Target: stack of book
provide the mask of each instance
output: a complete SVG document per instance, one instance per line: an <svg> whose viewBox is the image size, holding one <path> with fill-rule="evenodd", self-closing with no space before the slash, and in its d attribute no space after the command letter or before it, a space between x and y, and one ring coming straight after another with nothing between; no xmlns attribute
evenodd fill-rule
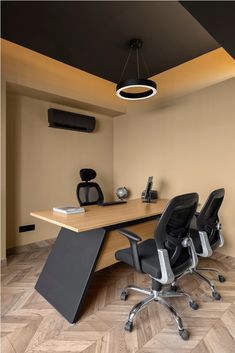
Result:
<svg viewBox="0 0 235 353"><path fill-rule="evenodd" d="M54 207L53 210L55 212L66 214L75 214L84 213L85 211L85 209L81 207L67 206L65 207Z"/></svg>

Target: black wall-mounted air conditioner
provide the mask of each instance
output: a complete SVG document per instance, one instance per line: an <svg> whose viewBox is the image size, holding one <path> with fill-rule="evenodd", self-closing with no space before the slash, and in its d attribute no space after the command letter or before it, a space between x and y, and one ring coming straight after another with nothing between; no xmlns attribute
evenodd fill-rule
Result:
<svg viewBox="0 0 235 353"><path fill-rule="evenodd" d="M49 110L48 108L48 119L49 127L56 128L71 130L83 132L91 132L95 129L96 121L94 117L79 114L55 109L54 108L50 108Z"/></svg>

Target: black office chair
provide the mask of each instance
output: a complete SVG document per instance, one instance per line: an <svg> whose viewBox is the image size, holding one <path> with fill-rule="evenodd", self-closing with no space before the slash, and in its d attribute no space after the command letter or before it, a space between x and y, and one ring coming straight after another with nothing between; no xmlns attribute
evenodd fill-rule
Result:
<svg viewBox="0 0 235 353"><path fill-rule="evenodd" d="M128 286L121 291L121 300L126 300L130 290L148 295L147 298L137 304L132 308L125 326L125 330L131 332L133 327L133 320L136 314L146 305L154 300L165 306L173 315L177 325L180 336L186 341L189 337L189 332L183 326L181 318L176 311L164 298L186 296L192 309L196 310L198 307L197 303L186 293L182 291L162 290L162 285L174 282L175 278L190 268L195 268L197 263L197 256L191 238L189 237L190 223L195 213L198 201L198 195L194 193L174 197L169 203L161 217L154 233L154 239L148 239L139 244L138 243L141 239L140 237L126 229L120 229L119 232L123 235L127 237L131 247L117 251L115 255L117 260L125 262L140 272L148 274L152 280L152 289L146 289L140 288L133 285Z"/></svg>
<svg viewBox="0 0 235 353"><path fill-rule="evenodd" d="M223 246L224 240L221 231L221 225L219 221L218 213L221 206L224 198L225 191L223 188L214 191L210 194L208 198L200 212L201 213L196 213L191 225L190 235L194 243L194 246L198 256L203 257L210 257L215 249ZM213 268L206 268L196 267L190 270L190 272L196 275L200 278L204 280L210 286L212 293L213 298L217 300L221 299L220 295L217 291L214 283L205 276L200 273L200 271L204 271L213 272L217 273L220 283L225 282L225 277L217 270ZM177 286L176 289L174 283L171 288L177 290Z"/></svg>
<svg viewBox="0 0 235 353"><path fill-rule="evenodd" d="M104 199L104 197L102 191L100 187L97 183L89 181L92 180L96 177L96 173L95 170L86 168L88 169L81 169L80 172L80 176L82 180L77 186L77 198L80 205L83 206L98 204L103 203Z"/></svg>

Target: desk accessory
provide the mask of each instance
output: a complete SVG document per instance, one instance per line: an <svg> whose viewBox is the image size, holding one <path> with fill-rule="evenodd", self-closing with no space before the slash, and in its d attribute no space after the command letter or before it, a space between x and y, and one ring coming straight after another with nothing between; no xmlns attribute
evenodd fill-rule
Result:
<svg viewBox="0 0 235 353"><path fill-rule="evenodd" d="M128 189L125 187L119 187L118 189L117 187L116 193L117 197L121 200L126 199L128 197L129 193Z"/></svg>
<svg viewBox="0 0 235 353"><path fill-rule="evenodd" d="M73 214L84 213L85 211L85 209L81 207L67 206L63 207L54 207L53 210L55 212L66 214Z"/></svg>
<svg viewBox="0 0 235 353"><path fill-rule="evenodd" d="M153 200L157 199L157 192L156 190L152 190L153 178L153 176L150 176L148 179L147 185L145 190L142 192L141 196L142 202L146 202L149 203Z"/></svg>
<svg viewBox="0 0 235 353"><path fill-rule="evenodd" d="M151 195L150 200L154 200L153 201L157 199L158 197L158 195L157 190L151 190L150 193L150 197ZM143 200L145 195L145 191L144 190L141 194L141 199Z"/></svg>
<svg viewBox="0 0 235 353"><path fill-rule="evenodd" d="M127 201L119 200L115 200L117 201L104 202L99 204L99 206L109 206L114 205L123 204L127 203Z"/></svg>

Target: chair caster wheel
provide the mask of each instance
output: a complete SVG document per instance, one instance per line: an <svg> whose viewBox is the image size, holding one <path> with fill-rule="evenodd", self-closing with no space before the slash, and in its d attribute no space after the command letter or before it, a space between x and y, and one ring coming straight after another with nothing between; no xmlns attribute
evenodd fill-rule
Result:
<svg viewBox="0 0 235 353"><path fill-rule="evenodd" d="M188 340L190 335L189 333L190 332L185 329L183 329L179 331L179 334L183 340Z"/></svg>
<svg viewBox="0 0 235 353"><path fill-rule="evenodd" d="M125 291L121 292L120 297L120 298L122 301L126 301L126 300L128 296L128 295Z"/></svg>
<svg viewBox="0 0 235 353"><path fill-rule="evenodd" d="M127 321L125 325L124 329L129 332L132 332L133 328L133 323L129 321Z"/></svg>
<svg viewBox="0 0 235 353"><path fill-rule="evenodd" d="M178 289L179 288L175 285L172 285L171 288L171 290L176 292Z"/></svg>
<svg viewBox="0 0 235 353"><path fill-rule="evenodd" d="M190 301L190 303L189 303L191 308L194 310L196 310L200 307L199 306L195 301Z"/></svg>
<svg viewBox="0 0 235 353"><path fill-rule="evenodd" d="M212 295L215 300L220 300L221 299L221 295L217 292L212 292Z"/></svg>
<svg viewBox="0 0 235 353"><path fill-rule="evenodd" d="M224 283L226 280L224 276L222 275L218 275L219 282Z"/></svg>

